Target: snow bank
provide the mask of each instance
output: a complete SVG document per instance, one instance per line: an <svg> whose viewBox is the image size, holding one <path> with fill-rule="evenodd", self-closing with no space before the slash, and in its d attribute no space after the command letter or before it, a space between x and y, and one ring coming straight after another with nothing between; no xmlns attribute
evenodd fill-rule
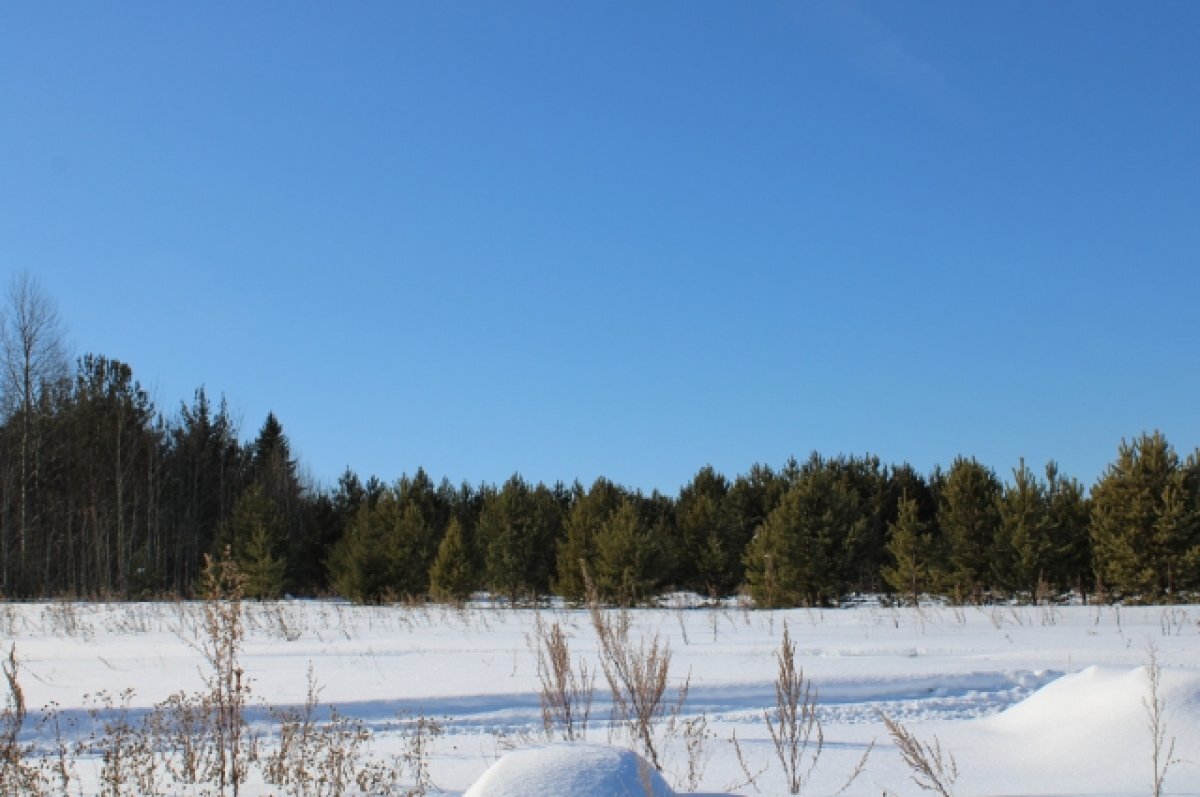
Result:
<svg viewBox="0 0 1200 797"><path fill-rule="evenodd" d="M1107 794L1147 792L1152 779L1151 744L1146 705L1150 695L1149 679L1145 667L1128 670L1093 666L1054 681L1020 703L995 716L974 723L978 736L970 741L970 748L987 751L985 756L972 756L969 766L963 766L963 785L979 782L995 789L1000 783L1005 793L1045 793L1047 773L1054 773L1054 781L1070 785L1071 791ZM1160 694L1168 708L1164 713L1167 738L1176 738L1176 755L1190 760L1200 745L1200 675L1190 671L1163 670ZM1195 762L1187 760L1172 767L1165 783L1168 792L1196 781Z"/></svg>
<svg viewBox="0 0 1200 797"><path fill-rule="evenodd" d="M674 797L675 793L655 770L643 758L632 752L602 745L561 744L525 749L508 753L487 770L462 797L543 797L550 795L577 797Z"/></svg>

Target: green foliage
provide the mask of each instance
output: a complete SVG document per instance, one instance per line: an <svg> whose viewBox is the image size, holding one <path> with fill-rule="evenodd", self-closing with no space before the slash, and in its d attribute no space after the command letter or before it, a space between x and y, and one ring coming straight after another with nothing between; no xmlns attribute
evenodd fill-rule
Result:
<svg viewBox="0 0 1200 797"><path fill-rule="evenodd" d="M360 602L375 603L394 597L423 595L428 591L429 570L437 550L433 529L424 517L418 504L405 499L399 489L386 491L373 505L363 503L341 540L336 545L330 560L332 579L340 594Z"/></svg>
<svg viewBox="0 0 1200 797"><path fill-rule="evenodd" d="M1200 542L1192 466L1182 467L1174 450L1159 432L1152 435L1143 435L1131 443L1121 442L1116 462L1109 467L1092 492L1091 530L1094 548L1096 574L1106 587L1126 595L1149 600L1172 594L1181 586L1195 586L1196 576L1191 566Z"/></svg>
<svg viewBox="0 0 1200 797"><path fill-rule="evenodd" d="M605 522L621 503L623 496L622 491L608 479L600 478L595 481L587 493L577 497L566 518L564 525L564 536L557 550L556 576L554 580L554 587L557 594L569 600L579 600L585 597L586 591L581 564L595 571L596 540Z"/></svg>
<svg viewBox="0 0 1200 797"><path fill-rule="evenodd" d="M1087 510L1081 487L1077 482L1061 478L1053 461L1046 466L1046 480L1039 480L1022 461L1014 473L1013 482L1005 487L999 504L1000 522L993 562L993 570L998 585L1006 589L1025 592L1039 599L1044 590L1060 592L1079 585L1088 565Z"/></svg>
<svg viewBox="0 0 1200 797"><path fill-rule="evenodd" d="M1057 542L1056 557L1045 570L1045 579L1051 587L1059 591L1078 589L1081 593L1093 583L1091 540L1089 534L1089 522L1090 504L1084 494L1084 488L1077 480L1060 475L1056 464L1052 462L1046 466L1048 509L1051 527L1050 533Z"/></svg>
<svg viewBox="0 0 1200 797"><path fill-rule="evenodd" d="M493 491L485 495L478 522L478 536L485 549L486 576L491 589L515 602L518 598L535 596L548 591L556 559L556 547L562 526L561 507L553 492L543 485L532 488L518 475L513 475L498 492Z"/></svg>
<svg viewBox="0 0 1200 797"><path fill-rule="evenodd" d="M727 480L709 465L699 471L681 491L676 507L676 522L680 545L676 558L676 580L680 586L703 593L726 594L735 586L739 570L737 541L738 530L725 505L730 486Z"/></svg>
<svg viewBox="0 0 1200 797"><path fill-rule="evenodd" d="M951 568L948 577L955 590L961 594L978 596L992 586L993 557L996 553L996 540L1000 522L998 505L1002 487L993 472L973 459L959 457L954 462L941 487L937 520L943 534L948 542Z"/></svg>
<svg viewBox="0 0 1200 797"><path fill-rule="evenodd" d="M1047 496L1045 487L1022 461L1013 472L1013 483L1004 487L999 503L999 523L994 548L992 568L996 586L1008 590L1025 590L1032 594L1037 593L1039 584L1044 580L1047 568L1058 558L1058 544L1053 536Z"/></svg>
<svg viewBox="0 0 1200 797"><path fill-rule="evenodd" d="M466 599L475 587L476 577L471 555L467 547L461 524L456 517L450 521L439 547L429 573L430 593L434 600L456 603Z"/></svg>
<svg viewBox="0 0 1200 797"><path fill-rule="evenodd" d="M934 591L937 553L934 539L928 524L920 520L919 502L904 495L899 501L896 521L889 524L889 538L887 549L893 560L893 564L883 567L882 576L891 588L908 596L914 606L918 603L920 594Z"/></svg>
<svg viewBox="0 0 1200 797"><path fill-rule="evenodd" d="M742 555L757 529L779 503L788 486L787 481L768 466L755 463L746 475L737 476L725 497L724 505L729 521L729 535L723 540L720 535L711 534L705 545L709 551L703 556L712 558L723 557L727 562L730 590L744 582L745 573Z"/></svg>
<svg viewBox="0 0 1200 797"><path fill-rule="evenodd" d="M626 498L615 511L611 513L599 529L596 539L595 579L597 587L605 598L627 605L632 605L651 595L658 584L657 577L657 547L642 519L633 500Z"/></svg>
<svg viewBox="0 0 1200 797"><path fill-rule="evenodd" d="M810 461L755 535L744 556L747 580L751 594L759 606L821 605L831 603L844 593L847 585L845 553L866 528L867 520L862 499L833 469L818 461Z"/></svg>
<svg viewBox="0 0 1200 797"><path fill-rule="evenodd" d="M286 561L281 552L283 545L282 525L274 507L258 485L253 485L239 498L229 519L222 527L218 536L218 550L229 550L236 566L245 578L244 594L252 598L276 598L282 594L286 585Z"/></svg>

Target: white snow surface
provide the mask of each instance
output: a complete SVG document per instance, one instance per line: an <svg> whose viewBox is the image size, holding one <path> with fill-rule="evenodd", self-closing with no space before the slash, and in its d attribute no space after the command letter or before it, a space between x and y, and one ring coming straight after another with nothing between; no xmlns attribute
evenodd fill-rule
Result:
<svg viewBox="0 0 1200 797"><path fill-rule="evenodd" d="M504 756L485 772L466 792L464 797L542 797L546 795L573 795L581 797L674 797L675 793L658 772L643 758L632 752L609 746L560 744L514 751Z"/></svg>
<svg viewBox="0 0 1200 797"><path fill-rule="evenodd" d="M803 794L835 794L871 743L875 743L864 773L845 793L849 795L920 795L879 719L881 711L954 756L960 773L955 790L960 797L1079 795L1114 797L1149 794L1153 777L1146 709L1148 648L1153 645L1161 668L1166 730L1176 749L1164 786L1169 795L1200 795L1200 607L1085 607L887 608L868 604L846 609L757 612L733 606L634 610L633 638L659 638L671 646L671 690L690 683L682 719L705 717L710 737L702 751L703 775L689 780L687 753L681 740L662 740L663 778L677 792L786 795L787 787L763 717L773 703L776 657L785 621L797 646L797 659L817 690L825 746ZM310 666L323 705L360 720L373 732L372 750L384 756L401 751L402 718L422 714L440 721L446 732L432 744L430 775L443 794L522 795L506 786L552 771L570 779L573 756L580 776L617 783L630 766L615 748L638 748L609 721L610 699L601 675L584 747L548 746L542 729L536 661L530 645L536 617L563 625L574 657L598 669L597 646L586 611L557 607L534 610L493 607L356 607L340 602L287 601L246 605L248 631L240 660L252 687L250 720L267 745L273 728L265 708L302 705ZM0 642L14 644L29 714L22 740L43 742L37 708L53 703L84 732L99 691L118 696L128 688L128 714L134 718L174 693L204 689L204 662L197 647L198 603L122 604L29 603L0 605ZM598 797L624 794L605 785L548 792ZM277 792L254 782L241 793L251 796ZM749 773L743 771L731 741L735 734Z"/></svg>

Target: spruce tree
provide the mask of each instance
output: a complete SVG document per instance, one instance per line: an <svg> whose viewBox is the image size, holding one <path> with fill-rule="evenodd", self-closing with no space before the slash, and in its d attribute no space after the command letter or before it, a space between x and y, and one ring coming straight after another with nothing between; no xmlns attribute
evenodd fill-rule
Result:
<svg viewBox="0 0 1200 797"><path fill-rule="evenodd" d="M218 550L229 550L238 568L246 577L245 594L253 598L276 598L284 591L286 580L286 563L282 525L273 505L258 485L252 485L239 498L228 521L224 524L218 537Z"/></svg>
<svg viewBox="0 0 1200 797"><path fill-rule="evenodd" d="M363 603L377 603L396 593L396 559L390 532L398 515L398 507L390 491L374 505L362 504L347 528L346 532L333 548L329 563L332 582L338 594L351 600Z"/></svg>

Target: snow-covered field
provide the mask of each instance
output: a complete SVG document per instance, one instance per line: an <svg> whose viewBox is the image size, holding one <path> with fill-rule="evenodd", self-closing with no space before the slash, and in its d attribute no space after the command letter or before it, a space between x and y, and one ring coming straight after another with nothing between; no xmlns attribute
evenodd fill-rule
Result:
<svg viewBox="0 0 1200 797"><path fill-rule="evenodd" d="M691 681L683 718L705 716L711 734L702 751L703 771L696 792L784 794L788 791L762 713L773 704L777 651L787 622L800 664L817 689L826 745L804 794L832 794L840 788L870 743L876 743L864 773L846 794L919 794L879 718L882 711L925 741L937 740L958 761L958 795L1149 795L1153 776L1146 706L1150 688L1145 667L1152 645L1161 668L1167 740L1175 739L1175 758L1165 781L1165 794L1200 794L1200 607L1014 607L897 609L866 605L850 609L759 612L735 607L634 610L633 639L659 637L670 644L672 687ZM303 704L310 665L323 703L363 722L372 732L372 750L382 755L401 749L398 717L432 717L445 728L430 752L432 781L446 794L462 794L503 754L543 743L535 657L531 647L536 612L489 607L357 607L337 602L294 602L246 604L248 633L240 656L255 707ZM83 722L97 692L131 690L132 717L179 691L202 691L204 670L196 639L199 603L97 604L7 604L0 608L0 642L15 644L29 716L23 739L38 740L37 708L55 703L63 716ZM572 657L597 662L597 642L586 610L541 609L543 622L559 622L569 635ZM608 688L600 676L587 741L627 744L608 727ZM683 788L690 758L678 739L666 745L663 776L675 789ZM264 711L251 711L257 734L271 733ZM731 743L736 731L745 769ZM277 793L253 787L244 793Z"/></svg>

